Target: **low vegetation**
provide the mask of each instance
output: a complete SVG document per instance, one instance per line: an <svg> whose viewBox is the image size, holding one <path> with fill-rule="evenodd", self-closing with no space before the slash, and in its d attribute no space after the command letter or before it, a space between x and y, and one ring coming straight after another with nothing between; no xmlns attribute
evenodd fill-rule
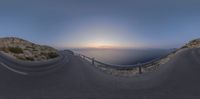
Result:
<svg viewBox="0 0 200 99"><path fill-rule="evenodd" d="M55 58L59 56L58 54L54 52L51 52L47 53L43 52L40 54L49 58Z"/></svg>
<svg viewBox="0 0 200 99"><path fill-rule="evenodd" d="M34 61L34 58L30 57L26 57L26 60L33 61Z"/></svg>
<svg viewBox="0 0 200 99"><path fill-rule="evenodd" d="M51 58L55 58L59 56L57 53L53 52L49 53L48 52L48 57Z"/></svg>
<svg viewBox="0 0 200 99"><path fill-rule="evenodd" d="M23 50L21 48L17 47L8 47L8 49L10 52L18 54L23 53Z"/></svg>

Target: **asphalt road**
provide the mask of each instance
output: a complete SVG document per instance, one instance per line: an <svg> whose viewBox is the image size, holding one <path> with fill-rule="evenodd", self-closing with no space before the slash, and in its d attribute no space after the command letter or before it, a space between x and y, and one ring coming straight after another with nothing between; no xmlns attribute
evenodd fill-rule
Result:
<svg viewBox="0 0 200 99"><path fill-rule="evenodd" d="M178 54L170 61L166 64L161 66L161 68L158 72L152 73L146 73L138 76L130 77L118 77L107 74L99 70L86 61L81 59L80 57L74 56L68 53L64 53L64 55L68 56L58 63L59 68L49 73L38 75L32 76L22 75L12 71L4 66L0 65L0 99L199 99L200 97L200 49L192 49L190 50L185 50Z"/></svg>

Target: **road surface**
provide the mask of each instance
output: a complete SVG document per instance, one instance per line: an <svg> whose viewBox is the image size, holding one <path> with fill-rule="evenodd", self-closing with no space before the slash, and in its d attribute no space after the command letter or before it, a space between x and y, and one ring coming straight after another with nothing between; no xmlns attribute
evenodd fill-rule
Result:
<svg viewBox="0 0 200 99"><path fill-rule="evenodd" d="M186 50L179 53L170 61L166 64L161 66L161 68L158 72L152 73L147 73L132 77L118 77L111 75L105 73L96 68L86 61L77 56L72 55L67 52L63 55L68 56L58 63L59 68L49 73L45 74L38 75L32 76L22 75L12 71L1 64L0 65L0 99L200 99L200 49L189 49L191 50Z"/></svg>

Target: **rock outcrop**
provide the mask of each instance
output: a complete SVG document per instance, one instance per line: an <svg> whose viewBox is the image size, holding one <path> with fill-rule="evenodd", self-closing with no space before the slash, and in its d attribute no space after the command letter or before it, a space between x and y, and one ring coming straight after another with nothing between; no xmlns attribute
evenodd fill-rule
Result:
<svg viewBox="0 0 200 99"><path fill-rule="evenodd" d="M47 46L38 45L33 43L19 38L13 37L7 37L5 38L0 38L0 51L1 51L7 54L8 55L21 60L36 61L48 60L49 59L58 57L59 55L57 50L51 47Z"/></svg>
<svg viewBox="0 0 200 99"><path fill-rule="evenodd" d="M184 46L182 47L185 48L200 48L200 39L197 39L193 40L188 43Z"/></svg>

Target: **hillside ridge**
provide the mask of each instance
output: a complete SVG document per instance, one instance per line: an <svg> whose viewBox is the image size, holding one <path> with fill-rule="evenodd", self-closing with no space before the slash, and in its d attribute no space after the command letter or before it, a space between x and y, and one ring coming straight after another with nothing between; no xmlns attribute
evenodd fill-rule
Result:
<svg viewBox="0 0 200 99"><path fill-rule="evenodd" d="M23 39L15 37L3 37L5 38L0 38L0 51L6 54L7 55L17 59L29 61L41 61L50 59L55 58L59 56L58 51L52 47L44 45L39 45Z"/></svg>

